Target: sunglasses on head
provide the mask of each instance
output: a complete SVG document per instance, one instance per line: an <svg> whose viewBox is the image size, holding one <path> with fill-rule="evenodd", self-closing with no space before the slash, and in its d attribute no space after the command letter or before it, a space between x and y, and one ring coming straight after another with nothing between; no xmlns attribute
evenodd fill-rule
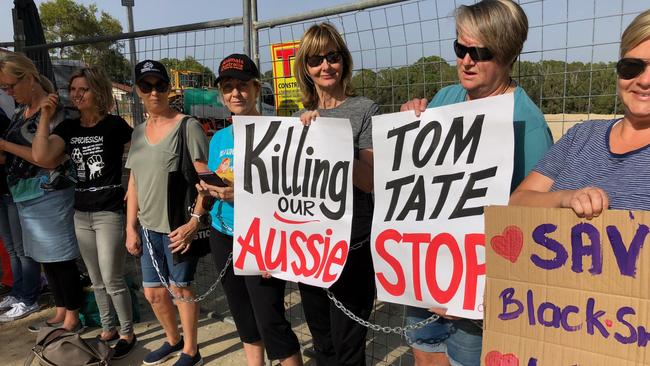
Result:
<svg viewBox="0 0 650 366"><path fill-rule="evenodd" d="M311 67L316 67L322 64L324 59L330 64L336 64L342 61L342 56L341 52L337 51L327 53L326 55L316 55L307 57L307 64Z"/></svg>
<svg viewBox="0 0 650 366"><path fill-rule="evenodd" d="M463 59L468 52L470 57L473 61L487 61L492 60L494 56L488 48L480 47L469 47L459 43L456 39L453 44L455 53L458 58Z"/></svg>
<svg viewBox="0 0 650 366"><path fill-rule="evenodd" d="M141 81L137 83L137 84L139 88L142 92L146 94L151 93L154 88L158 93L163 93L168 91L169 85L169 84L163 81L158 82L154 84L145 81Z"/></svg>
<svg viewBox="0 0 650 366"><path fill-rule="evenodd" d="M616 65L616 70L618 75L620 79L628 80L632 79L638 76L644 72L647 65L650 64L650 60L646 60L637 58L623 58L618 61Z"/></svg>

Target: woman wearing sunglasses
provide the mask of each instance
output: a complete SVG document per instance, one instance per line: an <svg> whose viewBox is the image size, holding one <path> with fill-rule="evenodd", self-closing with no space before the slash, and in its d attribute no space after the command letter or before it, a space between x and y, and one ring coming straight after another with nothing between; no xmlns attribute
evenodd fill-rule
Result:
<svg viewBox="0 0 650 366"><path fill-rule="evenodd" d="M373 210L371 191L373 187L373 164L371 118L379 112L378 104L364 97L355 95L351 83L353 63L351 55L342 37L331 24L323 23L311 26L303 35L294 66L295 74L299 84L305 110L297 112L304 124L318 123L318 116L350 119L354 144L352 233L350 240L350 250L342 273L337 281L329 290L350 310L361 319L368 320L372 310L375 292L374 272L369 241ZM365 365L365 346L367 329L348 317L330 301L324 289L300 283L299 287L303 309L312 336L317 365Z"/></svg>
<svg viewBox="0 0 650 366"><path fill-rule="evenodd" d="M55 299L56 313L48 322L65 328L71 331L78 331L83 328L78 315L84 297L76 264L79 253L74 227L74 186L76 181L72 161L62 152L45 162L35 161L32 153L33 141L48 137L40 134L39 130L56 128L68 116L57 100L54 87L50 81L39 73L32 61L21 54L13 53L0 58L0 82L2 89L12 96L19 105L9 127L0 143L0 149L6 157L6 170L8 187L17 210L20 223L24 256L18 253L22 266L22 277L24 293L31 293L12 306L11 310L1 316L0 321L7 321L23 317L39 309L37 301L40 274L39 262L42 266Z"/></svg>
<svg viewBox="0 0 650 366"><path fill-rule="evenodd" d="M484 0L470 6L460 6L456 11L456 39L453 44L456 57L457 72L460 83L441 89L427 106L427 99L415 99L402 105L401 110L415 110L416 115L428 108L436 107L508 93L514 93L514 121L515 141L514 168L511 186L511 191L521 182L552 144L552 137L542 114L526 93L510 76L514 63L522 49L528 33L528 20L521 7L511 0ZM442 318L427 327L407 332L406 338L413 351L416 365L479 365L480 361L482 337L482 324L465 319L450 319ZM423 320L433 315L428 309L407 307L405 323L412 324ZM444 309L430 309L445 317Z"/></svg>
<svg viewBox="0 0 650 366"><path fill-rule="evenodd" d="M295 366L302 365L299 342L285 316L284 300L285 290L285 281L268 276L236 276L229 260L233 247L234 201L232 182L233 178L233 154L234 144L232 125L218 131L211 140L208 167L210 171L218 175L219 186L212 185L203 180L197 188L203 194L209 194L217 199L211 210L212 228L210 235L210 244L214 262L218 273L228 264L225 274L221 281L240 338L243 343L248 366L263 366L265 349L269 360L279 360L283 366ZM222 60L219 67L219 75L216 81L224 104L232 114L244 116L258 116L257 103L261 91L260 74L256 65L248 56L241 54L232 54Z"/></svg>
<svg viewBox="0 0 650 366"><path fill-rule="evenodd" d="M587 121L572 127L549 151L511 196L510 205L571 208L579 217L591 218L600 215L604 209L650 210L650 197L645 189L650 173L650 9L637 16L623 33L620 46L620 59L616 66L618 95L624 107L624 117L605 121Z"/></svg>
<svg viewBox="0 0 650 366"><path fill-rule="evenodd" d="M78 180L75 190L75 230L81 254L91 279L100 314L102 329L99 339L103 341L116 341L114 359L121 359L128 355L136 342L133 332L131 297L124 278L126 250L124 246L124 190L121 185L122 169L122 158L125 146L131 139L132 128L121 117L108 114L114 105L111 82L103 70L96 67L88 67L77 71L71 75L68 89L73 103L80 113L79 118L65 120L54 129L51 134L47 125L38 125L37 136L32 143L32 155L38 163L49 163L51 159L65 153L70 155L75 165ZM113 328L114 314L111 310L111 302L121 326L119 332Z"/></svg>
<svg viewBox="0 0 650 366"><path fill-rule="evenodd" d="M126 248L133 255L140 255L144 293L165 332L166 340L162 346L146 355L143 361L145 365L159 364L171 357L181 354L174 366L191 366L204 364L197 346L198 303L176 300L183 333L182 338L177 326L176 310L168 291L163 285L163 281L168 283L175 295L184 298L194 297L191 286L198 258L188 257L176 264L173 253L186 254L199 227L200 217L204 214L202 199L198 198L189 221L171 231L168 210L168 195L169 173L180 170L181 164L177 150L181 121L186 120L186 146L196 171L207 171L207 139L197 120L185 116L172 109L169 104L170 80L165 68L159 61L145 60L136 65L135 69L137 93L149 115L146 122L135 127L126 166L131 170L127 195ZM143 249L141 240L151 245L152 253L147 245ZM138 222L142 229L142 239L138 230ZM159 267L154 267L153 257Z"/></svg>

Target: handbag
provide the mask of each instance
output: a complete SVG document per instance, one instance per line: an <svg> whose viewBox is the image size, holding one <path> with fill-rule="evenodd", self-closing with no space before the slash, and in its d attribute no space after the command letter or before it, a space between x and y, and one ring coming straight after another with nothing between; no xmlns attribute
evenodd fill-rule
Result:
<svg viewBox="0 0 650 366"><path fill-rule="evenodd" d="M25 361L24 366L28 366L32 364L34 358L38 359L39 364L45 366L106 366L112 356L114 351L105 343L95 339L84 340L79 334L67 330L63 328L43 327L39 331L35 344Z"/></svg>
<svg viewBox="0 0 650 366"><path fill-rule="evenodd" d="M194 167L187 145L187 121L190 116L186 116L180 121L177 151L180 163L178 170L168 173L168 190L167 194L168 210L168 218L171 231L187 223L191 218L190 214L193 210L198 194L195 186L199 181L198 175ZM173 258L174 264L180 263L193 258L200 258L210 253L209 237L210 231L209 225L207 226L200 225L199 229L188 251L184 254L174 253Z"/></svg>

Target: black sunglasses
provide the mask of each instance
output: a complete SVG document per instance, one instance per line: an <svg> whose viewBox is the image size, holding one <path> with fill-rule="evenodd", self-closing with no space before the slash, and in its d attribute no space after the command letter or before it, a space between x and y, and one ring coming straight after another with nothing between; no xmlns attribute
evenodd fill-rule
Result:
<svg viewBox="0 0 650 366"><path fill-rule="evenodd" d="M494 56L488 48L480 47L469 47L459 43L456 39L453 44L455 53L458 58L463 59L468 52L470 57L473 61L487 61L492 60Z"/></svg>
<svg viewBox="0 0 650 366"><path fill-rule="evenodd" d="M616 70L618 75L620 79L628 80L632 79L638 76L644 72L647 65L650 64L650 60L646 60L637 58L622 58L617 62L616 66Z"/></svg>
<svg viewBox="0 0 650 366"><path fill-rule="evenodd" d="M316 55L307 57L306 62L311 67L316 67L321 65L324 59L330 64L336 64L342 61L342 55L340 51L334 51L328 53L325 55Z"/></svg>
<svg viewBox="0 0 650 366"><path fill-rule="evenodd" d="M169 84L163 81L158 82L155 84L150 83L145 81L141 81L137 83L137 84L139 88L142 92L146 94L151 93L154 88L158 93L163 93L168 91L169 85Z"/></svg>

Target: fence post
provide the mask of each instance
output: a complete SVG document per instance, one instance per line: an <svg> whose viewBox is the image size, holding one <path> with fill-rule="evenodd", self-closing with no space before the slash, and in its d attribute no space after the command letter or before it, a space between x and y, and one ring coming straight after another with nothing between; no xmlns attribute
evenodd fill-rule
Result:
<svg viewBox="0 0 650 366"><path fill-rule="evenodd" d="M242 0L243 4L243 26L244 48L243 53L249 56L253 55L252 54L251 37L252 28L251 13L251 4L250 0Z"/></svg>
<svg viewBox="0 0 650 366"><path fill-rule="evenodd" d="M137 62L136 54L135 41L134 37L129 37L129 49L131 66L132 90L132 110L131 110L134 126L142 123L142 106L136 91L135 78L135 66ZM129 34L134 32L134 27L132 7L134 6L134 1L123 1L122 4L127 7L128 25Z"/></svg>

